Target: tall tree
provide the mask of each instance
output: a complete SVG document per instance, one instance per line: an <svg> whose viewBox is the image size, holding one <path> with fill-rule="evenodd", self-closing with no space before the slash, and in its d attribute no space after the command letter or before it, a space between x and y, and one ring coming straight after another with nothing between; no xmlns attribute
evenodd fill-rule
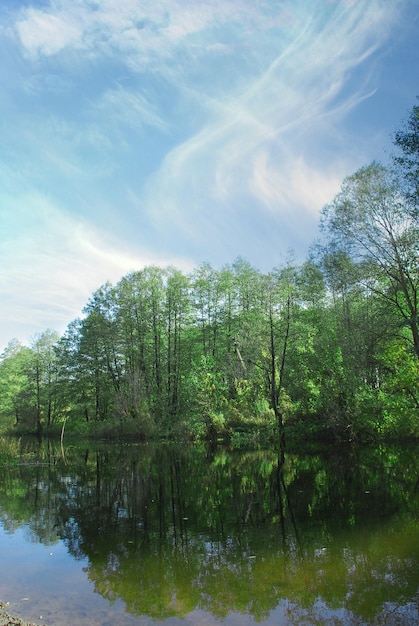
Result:
<svg viewBox="0 0 419 626"><path fill-rule="evenodd" d="M215 357L217 348L217 335L219 328L218 310L219 306L219 293L217 287L217 271L208 263L203 263L199 268L195 269L191 276L192 300L195 311L195 317L197 326L200 330L200 340L203 356L210 356Z"/></svg>
<svg viewBox="0 0 419 626"><path fill-rule="evenodd" d="M17 426L21 426L33 428L36 423L36 410L35 399L33 395L28 375L33 359L33 353L31 349L23 346L16 340L11 340L0 357L0 395L1 399L0 408L0 416L2 424L9 428L13 423Z"/></svg>
<svg viewBox="0 0 419 626"><path fill-rule="evenodd" d="M191 323L191 308L189 288L189 278L174 268L168 268L167 272L166 295L165 299L166 339L167 350L166 361L166 387L165 391L167 399L167 415L174 417L182 411L187 409L184 405L185 393L182 382L186 378L190 364L190 343L188 339L188 333Z"/></svg>
<svg viewBox="0 0 419 626"><path fill-rule="evenodd" d="M264 275L242 258L237 258L232 266L237 293L236 316L234 331L234 342L236 361L236 375L238 379L245 379L253 386L255 393L259 387L261 378L260 361L260 345L257 330L261 322L261 305L264 288Z"/></svg>
<svg viewBox="0 0 419 626"><path fill-rule="evenodd" d="M267 390L269 397L270 406L275 415L279 431L282 438L284 421L283 410L283 402L285 394L285 386L286 366L291 344L294 339L293 326L296 318L295 313L297 274L295 268L290 263L286 267L276 270L265 276L262 282L261 303L261 348L262 358L261 363L265 376Z"/></svg>
<svg viewBox="0 0 419 626"><path fill-rule="evenodd" d="M42 434L44 426L49 426L58 415L57 392L57 361L55 349L59 338L58 333L48 330L33 338L31 347L24 347L15 341L10 343L0 359L0 387L3 410L7 416L14 415L17 426Z"/></svg>
<svg viewBox="0 0 419 626"><path fill-rule="evenodd" d="M333 202L324 208L322 216L322 230L327 233L338 249L344 251L358 265L359 277L365 287L384 301L397 315L401 324L409 328L412 348L419 359L418 301L419 289L419 224L404 199L398 186L390 176L388 170L378 163L373 163L344 180L341 191L335 198Z"/></svg>
<svg viewBox="0 0 419 626"><path fill-rule="evenodd" d="M414 216L418 217L419 209L419 104L413 107L407 120L395 134L394 139L394 144L399 151L393 157L393 161L396 167L396 171L401 181L404 194L410 206Z"/></svg>
<svg viewBox="0 0 419 626"><path fill-rule="evenodd" d="M41 433L44 425L50 426L56 416L56 395L57 359L55 349L59 340L59 334L51 330L48 330L36 336L32 343L33 358L30 376L33 382L36 401L36 420L38 433Z"/></svg>
<svg viewBox="0 0 419 626"><path fill-rule="evenodd" d="M71 416L74 421L84 421L88 422L92 414L91 406L92 390L92 383L86 357L80 349L80 344L82 337L83 321L77 317L67 327L56 347L57 361L57 393L62 410L65 417Z"/></svg>
<svg viewBox="0 0 419 626"><path fill-rule="evenodd" d="M133 416L138 415L146 408L156 417L160 418L164 412L166 399L164 386L166 357L165 294L166 270L151 266L139 271L130 273L119 282L115 289L116 299L116 326L120 334L125 364L125 386L122 398L126 402L125 410Z"/></svg>
<svg viewBox="0 0 419 626"><path fill-rule="evenodd" d="M120 390L122 371L121 353L119 348L117 326L115 320L115 306L114 291L111 283L107 283L94 292L84 310L85 315L80 324L80 337L78 351L78 356L82 373L88 383L90 404L89 414L92 408L93 415L96 420L105 420L111 413L114 406L116 394Z"/></svg>

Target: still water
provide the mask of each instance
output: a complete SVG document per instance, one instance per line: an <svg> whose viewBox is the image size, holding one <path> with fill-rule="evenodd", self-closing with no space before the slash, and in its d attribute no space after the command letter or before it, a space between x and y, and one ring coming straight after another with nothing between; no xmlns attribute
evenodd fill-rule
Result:
<svg viewBox="0 0 419 626"><path fill-rule="evenodd" d="M419 448L410 446L369 448L359 450L331 449L309 454L289 452L282 458L276 450L236 451L189 446L182 447L141 445L85 446L0 440L0 599L10 603L9 612L47 625L202 626L348 624L419 624Z"/></svg>

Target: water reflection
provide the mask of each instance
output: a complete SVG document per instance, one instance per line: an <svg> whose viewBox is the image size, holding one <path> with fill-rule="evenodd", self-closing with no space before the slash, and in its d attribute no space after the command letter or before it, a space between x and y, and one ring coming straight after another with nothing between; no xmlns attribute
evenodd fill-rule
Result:
<svg viewBox="0 0 419 626"><path fill-rule="evenodd" d="M419 542L418 525L419 506L417 448L382 448L353 451L341 450L318 455L286 454L284 458L274 450L250 452L210 451L203 447L104 446L96 448L69 446L65 451L51 442L38 446L4 441L0 457L3 478L0 489L0 513L3 526L11 531L24 524L29 528L32 539L49 545L62 538L73 558L87 561L86 572L96 591L111 602L121 598L130 614L164 620L174 616L181 618L200 609L220 619L235 612L265 623L280 611L283 623L336 623L407 623L418 621Z"/></svg>

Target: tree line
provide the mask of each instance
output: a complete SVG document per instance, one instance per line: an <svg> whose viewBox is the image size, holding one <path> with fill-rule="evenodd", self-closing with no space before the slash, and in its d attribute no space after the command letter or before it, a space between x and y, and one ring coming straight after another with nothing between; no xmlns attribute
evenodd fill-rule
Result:
<svg viewBox="0 0 419 626"><path fill-rule="evenodd" d="M81 433L132 434L143 439L157 435L204 437L227 437L236 442L248 431L283 434L287 424L340 438L370 437L379 434L416 435L419 404L419 339L418 316L419 252L419 106L415 106L394 138L395 153L387 166L374 162L345 179L338 195L322 210L319 239L302 265L290 260L265 274L240 258L218 270L206 262L187 274L173 267L160 268L152 266L127 274L116 284L107 283L93 293L79 318L71 322L61 337L50 329L35 337L29 347L12 340L0 357L0 426L4 429L41 431L68 428Z"/></svg>

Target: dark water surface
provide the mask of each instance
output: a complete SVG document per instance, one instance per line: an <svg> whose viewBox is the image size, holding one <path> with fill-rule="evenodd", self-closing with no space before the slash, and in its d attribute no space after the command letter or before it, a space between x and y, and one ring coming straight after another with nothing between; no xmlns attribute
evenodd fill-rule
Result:
<svg viewBox="0 0 419 626"><path fill-rule="evenodd" d="M118 445L93 447L70 444L62 448L57 444L0 440L0 599L10 603L9 612L49 625L108 625L179 626L317 624L419 624L419 447L408 446L369 448L355 451L328 449L316 454L286 453L283 459L276 450L250 451L211 450L201 447Z"/></svg>

